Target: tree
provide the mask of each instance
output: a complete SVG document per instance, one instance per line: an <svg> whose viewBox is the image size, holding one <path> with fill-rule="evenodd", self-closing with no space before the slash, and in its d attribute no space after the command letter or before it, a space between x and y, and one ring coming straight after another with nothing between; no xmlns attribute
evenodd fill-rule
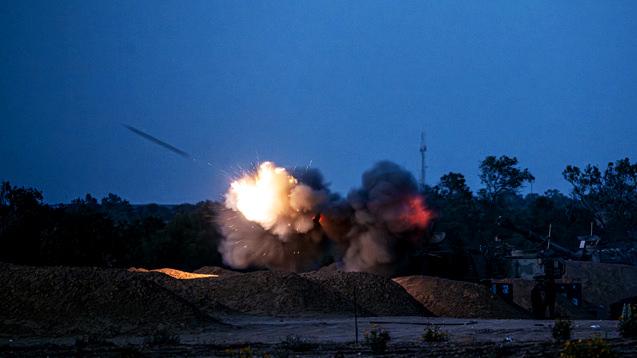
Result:
<svg viewBox="0 0 637 358"><path fill-rule="evenodd" d="M446 241L454 253L458 255L457 260L461 260L466 248L475 246L477 242L475 235L476 230L477 214L472 192L466 183L464 175L460 173L451 172L442 176L438 184L432 187L427 197L427 203L436 213L437 218L435 223L437 231L442 231L446 233Z"/></svg>
<svg viewBox="0 0 637 358"><path fill-rule="evenodd" d="M470 189L466 184L466 181L464 175L460 173L450 172L444 175L440 179L440 183L434 187L434 191L441 197L446 198L452 200L470 200L472 196L472 193Z"/></svg>
<svg viewBox="0 0 637 358"><path fill-rule="evenodd" d="M488 156L481 162L479 167L480 171L479 178L486 187L480 190L479 195L484 199L492 206L497 206L505 195L511 194L516 195L523 186L525 182L532 183L536 178L526 169L522 169L518 168L518 159L515 157L509 157L504 155L497 158L494 156Z"/></svg>
<svg viewBox="0 0 637 358"><path fill-rule="evenodd" d="M136 218L134 214L134 209L128 201L123 199L117 195L110 193L107 196L101 199L101 210L110 218L117 223L129 223Z"/></svg>
<svg viewBox="0 0 637 358"><path fill-rule="evenodd" d="M3 182L0 188L0 260L22 263L32 263L38 261L38 242L41 232L48 222L49 214L48 207L42 204L43 196L41 192L36 189L15 187L11 186L9 182Z"/></svg>
<svg viewBox="0 0 637 358"><path fill-rule="evenodd" d="M631 164L629 158L625 158L612 163L611 161L603 172L596 166L588 164L583 170L576 166L567 166L563 173L564 178L572 185L572 196L580 206L591 212L597 224L604 229L609 229L609 226L613 226L620 231L637 227L637 163Z"/></svg>

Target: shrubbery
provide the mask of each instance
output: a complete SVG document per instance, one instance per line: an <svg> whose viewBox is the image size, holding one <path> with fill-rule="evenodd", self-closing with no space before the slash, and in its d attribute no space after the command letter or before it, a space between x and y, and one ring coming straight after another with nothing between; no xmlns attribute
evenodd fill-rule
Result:
<svg viewBox="0 0 637 358"><path fill-rule="evenodd" d="M387 345L391 338L389 334L386 330L381 327L374 325L372 325L371 329L365 333L365 344L369 346L374 354L381 354L385 352L387 348Z"/></svg>
<svg viewBox="0 0 637 358"><path fill-rule="evenodd" d="M571 339L572 327L572 322L567 319L557 319L554 324L552 330L552 334L553 338L557 341L566 341Z"/></svg>
<svg viewBox="0 0 637 358"><path fill-rule="evenodd" d="M300 337L292 334L287 336L284 340L280 342L278 346L282 349L291 351L296 352L302 352L310 350L313 345L307 342Z"/></svg>
<svg viewBox="0 0 637 358"><path fill-rule="evenodd" d="M618 356L611 348L609 344L603 339L597 336L596 338L572 341L567 341L564 345L562 352L560 354L560 358L614 358Z"/></svg>
<svg viewBox="0 0 637 358"><path fill-rule="evenodd" d="M146 339L144 343L148 345L171 345L180 343L180 339L178 335L173 335L168 329L164 328L160 328L150 337Z"/></svg>
<svg viewBox="0 0 637 358"><path fill-rule="evenodd" d="M438 326L433 326L435 327L430 327L424 330L424 332L422 336L422 341L427 343L447 341L449 336L448 333L441 331L440 330Z"/></svg>

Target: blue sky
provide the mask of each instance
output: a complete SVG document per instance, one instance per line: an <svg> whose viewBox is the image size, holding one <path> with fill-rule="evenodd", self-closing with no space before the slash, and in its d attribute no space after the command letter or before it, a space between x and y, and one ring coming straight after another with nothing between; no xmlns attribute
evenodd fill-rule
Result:
<svg viewBox="0 0 637 358"><path fill-rule="evenodd" d="M514 155L536 176L535 193L551 188L569 189L560 174L566 165L603 164L626 156L637 160L637 2L633 1L336 1L332 2L280 1L5 1L0 4L0 160L0 179L43 190L48 202L64 202L91 192L98 197L112 191L134 202L178 203L220 198L232 177L258 160L271 160L286 166L311 166L320 168L334 190L344 193L359 184L361 173L379 159L390 159L417 173L419 160L419 131L426 129L429 147L429 184L450 170L464 173L474 191L479 188L477 164L487 155ZM190 162L127 131L120 123L134 125L214 165Z"/></svg>

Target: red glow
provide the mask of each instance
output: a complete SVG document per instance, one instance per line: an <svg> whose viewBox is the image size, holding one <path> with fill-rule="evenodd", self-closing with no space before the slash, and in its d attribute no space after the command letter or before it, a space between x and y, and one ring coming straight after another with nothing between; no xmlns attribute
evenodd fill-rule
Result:
<svg viewBox="0 0 637 358"><path fill-rule="evenodd" d="M425 229L432 218L433 217L433 213L425 208L424 202L422 196L413 196L407 201L408 209L404 214L403 219L411 225L418 229Z"/></svg>

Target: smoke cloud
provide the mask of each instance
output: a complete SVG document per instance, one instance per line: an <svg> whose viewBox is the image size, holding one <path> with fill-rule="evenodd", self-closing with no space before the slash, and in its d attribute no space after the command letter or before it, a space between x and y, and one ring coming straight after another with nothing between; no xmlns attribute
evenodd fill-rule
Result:
<svg viewBox="0 0 637 358"><path fill-rule="evenodd" d="M346 271L362 271L390 275L404 259L407 249L416 245L423 236L431 218L431 213L426 208L422 197L418 192L415 180L410 173L392 162L384 161L378 163L363 174L361 187L350 192L346 199L329 192L320 172L315 169L288 170L276 166L270 162L262 163L254 173L249 173L232 183L225 197L225 207L217 216L224 238L220 246L220 251L227 265L237 268L261 267L291 271L303 271L316 268L328 258L333 258Z"/></svg>

